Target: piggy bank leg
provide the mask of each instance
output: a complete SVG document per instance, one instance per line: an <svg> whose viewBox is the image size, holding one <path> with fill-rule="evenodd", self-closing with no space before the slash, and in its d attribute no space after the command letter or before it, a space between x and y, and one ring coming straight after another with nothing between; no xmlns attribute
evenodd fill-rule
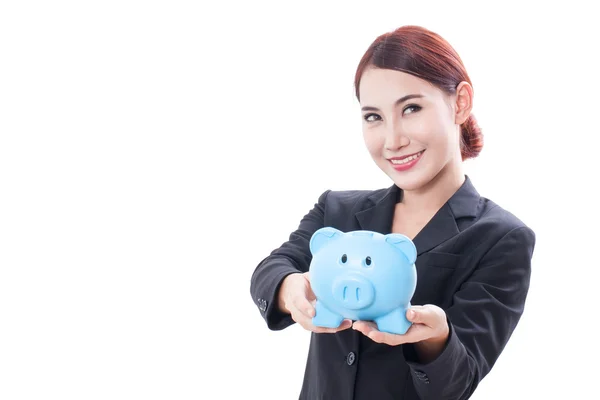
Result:
<svg viewBox="0 0 600 400"><path fill-rule="evenodd" d="M333 328L339 327L343 320L343 317L331 311L324 306L323 303L317 300L315 308L316 313L312 320L313 325L320 327Z"/></svg>
<svg viewBox="0 0 600 400"><path fill-rule="evenodd" d="M410 327L412 323L406 318L406 309L401 307L387 314L375 319L379 331L395 334L405 334Z"/></svg>

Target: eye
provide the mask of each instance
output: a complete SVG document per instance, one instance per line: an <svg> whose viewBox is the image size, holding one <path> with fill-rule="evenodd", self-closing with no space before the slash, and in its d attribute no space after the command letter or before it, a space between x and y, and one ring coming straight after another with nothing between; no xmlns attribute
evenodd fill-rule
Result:
<svg viewBox="0 0 600 400"><path fill-rule="evenodd" d="M364 261L364 262L366 266L370 266L372 264L372 260L370 256L367 256Z"/></svg>
<svg viewBox="0 0 600 400"><path fill-rule="evenodd" d="M403 111L403 114L410 114L416 112L417 112L423 108L418 105L414 104L410 104L412 105L408 105Z"/></svg>
<svg viewBox="0 0 600 400"><path fill-rule="evenodd" d="M378 114L372 113L371 113L364 115L364 117L363 117L365 121L370 122L380 121L381 119L381 118Z"/></svg>
<svg viewBox="0 0 600 400"><path fill-rule="evenodd" d="M343 254L341 258L341 262L344 263L348 262L347 261L347 255L345 254Z"/></svg>

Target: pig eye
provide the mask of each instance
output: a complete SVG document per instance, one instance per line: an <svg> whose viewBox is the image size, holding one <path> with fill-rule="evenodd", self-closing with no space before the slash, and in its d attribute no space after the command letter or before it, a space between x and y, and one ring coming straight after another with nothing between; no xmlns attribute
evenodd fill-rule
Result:
<svg viewBox="0 0 600 400"><path fill-rule="evenodd" d="M345 254L343 254L341 258L341 262L344 263L348 262L347 261L347 255Z"/></svg>
<svg viewBox="0 0 600 400"><path fill-rule="evenodd" d="M366 266L370 266L372 262L372 260L370 256L368 256L364 259L366 260L364 261Z"/></svg>

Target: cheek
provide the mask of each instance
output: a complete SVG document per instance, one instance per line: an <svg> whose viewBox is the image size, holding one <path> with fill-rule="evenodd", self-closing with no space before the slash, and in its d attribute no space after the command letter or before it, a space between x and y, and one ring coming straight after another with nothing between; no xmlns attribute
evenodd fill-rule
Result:
<svg viewBox="0 0 600 400"><path fill-rule="evenodd" d="M381 149L383 145L382 137L373 129L368 129L364 128L363 131L363 136L365 144L368 150L372 155L376 155L381 153Z"/></svg>
<svg viewBox="0 0 600 400"><path fill-rule="evenodd" d="M436 131L439 130L438 123L435 119L435 116L430 113L426 113L422 112L422 113L405 118L401 123L401 131L405 132L412 140L416 140L424 144L431 142L434 138Z"/></svg>
<svg viewBox="0 0 600 400"><path fill-rule="evenodd" d="M429 148L434 148L445 147L449 138L447 129L441 120L439 120L436 115L422 115L421 118L411 120L405 122L404 128L407 132L411 132L412 139L415 140Z"/></svg>

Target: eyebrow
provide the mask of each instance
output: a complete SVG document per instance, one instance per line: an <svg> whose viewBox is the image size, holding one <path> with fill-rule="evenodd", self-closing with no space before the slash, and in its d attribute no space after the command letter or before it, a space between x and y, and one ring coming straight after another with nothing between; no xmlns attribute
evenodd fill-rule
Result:
<svg viewBox="0 0 600 400"><path fill-rule="evenodd" d="M400 98L395 102L395 106L397 106L406 101L415 98L423 98L424 96L425 95L417 94L410 94ZM366 107L362 107L362 111L380 111L378 108L370 106L364 106Z"/></svg>

